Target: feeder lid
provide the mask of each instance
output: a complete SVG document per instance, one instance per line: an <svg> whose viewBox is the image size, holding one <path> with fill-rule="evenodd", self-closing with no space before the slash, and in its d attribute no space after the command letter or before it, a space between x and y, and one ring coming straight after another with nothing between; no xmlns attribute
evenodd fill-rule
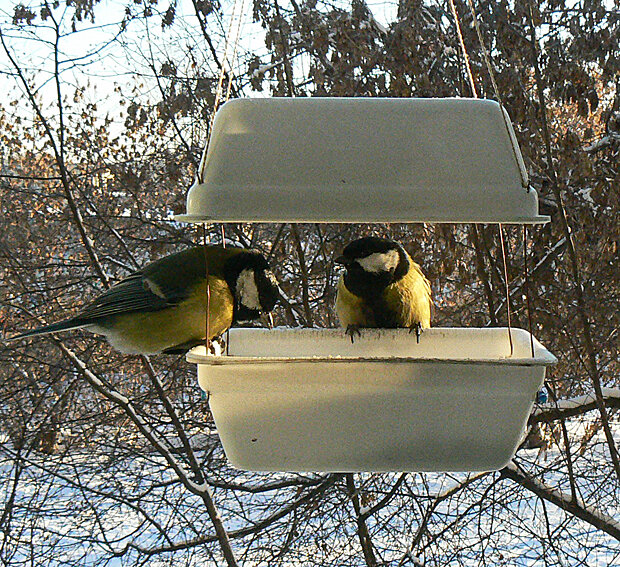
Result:
<svg viewBox="0 0 620 567"><path fill-rule="evenodd" d="M187 214L176 216L176 220L190 222L423 222L546 223L550 217L538 215L537 193L528 186L527 174L509 118L497 102L482 99L314 98L256 98L230 100L216 114L208 150L201 163L198 179L190 189L187 198Z"/></svg>

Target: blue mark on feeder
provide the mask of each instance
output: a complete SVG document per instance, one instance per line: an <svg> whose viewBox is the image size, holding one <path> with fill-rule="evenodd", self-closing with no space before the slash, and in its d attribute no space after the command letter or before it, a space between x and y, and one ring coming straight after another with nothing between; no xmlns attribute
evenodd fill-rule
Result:
<svg viewBox="0 0 620 567"><path fill-rule="evenodd" d="M536 403L541 404L542 404L546 403L548 399L548 395L546 391L547 390L541 390L537 392L536 397Z"/></svg>

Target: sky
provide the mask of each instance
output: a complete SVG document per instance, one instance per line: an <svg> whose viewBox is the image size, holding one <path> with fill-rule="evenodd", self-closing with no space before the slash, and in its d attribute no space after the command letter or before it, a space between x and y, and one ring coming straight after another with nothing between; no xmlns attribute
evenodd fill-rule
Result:
<svg viewBox="0 0 620 567"><path fill-rule="evenodd" d="M201 39L197 21L191 0L177 0L176 23L172 28L162 29L160 16L153 17L146 22L142 19L131 22L120 41L113 41L119 32L127 5L135 13L142 8L130 0L104 0L96 6L96 22L78 22L76 33L69 33L61 39L60 47L65 59L63 77L67 87L78 85L96 88L99 101L114 93L114 86L130 82L139 75L149 82L148 62L151 57L156 61L164 60L168 53L187 50L190 45L199 62L215 69L212 56L206 44ZM0 25L15 56L30 73L36 73L36 83L44 90L51 78L54 67L51 44L40 41L53 42L54 34L51 20L43 22L37 18L34 26L23 26L19 31L11 24L15 5L22 3L37 13L42 0L0 0ZM215 14L208 16L219 57L223 59L225 38L234 9L235 15L234 37L236 30L237 15L244 2L240 33L237 70L238 74L247 72L246 60L249 53L263 56L267 54L260 25L252 22L252 0L239 0L236 9L233 1L223 0L223 17ZM369 6L378 22L384 25L395 17L397 4L393 2L368 2ZM0 86L5 92L14 90L14 81L8 74L13 70L5 57L0 57ZM60 8L54 12L54 16L65 24L65 29L69 31L71 9L64 11ZM169 5L168 0L159 0L157 7L163 13ZM288 3L284 0L281 5L285 8Z"/></svg>
<svg viewBox="0 0 620 567"><path fill-rule="evenodd" d="M115 89L125 90L136 84L136 78L140 81L145 96L156 87L149 65L150 60L165 61L167 55L186 51L191 45L199 63L215 69L211 53L197 41L198 33L197 23L190 0L179 0L176 17L178 25L162 30L160 17L156 16L148 20L138 19L131 22L122 37L118 37L126 6L134 3L115 0L104 0L96 9L96 22L78 22L76 32L70 33L70 11L57 10L54 14L67 32L60 41L63 94L71 96L77 86L85 88L87 98L99 105L99 113L113 113L119 97ZM55 35L51 21L36 20L34 25L17 28L12 24L13 10L17 2L10 0L0 0L0 25L9 48L29 79L33 81L40 95L51 100L55 98L53 43ZM0 59L0 87L7 98L17 98L19 90L11 63L3 53ZM243 42L251 41L257 48L256 30L245 14L243 30ZM226 13L222 22L214 16L210 19L222 36L230 15ZM25 2L30 6L36 6L39 2ZM215 37L216 44L224 44Z"/></svg>

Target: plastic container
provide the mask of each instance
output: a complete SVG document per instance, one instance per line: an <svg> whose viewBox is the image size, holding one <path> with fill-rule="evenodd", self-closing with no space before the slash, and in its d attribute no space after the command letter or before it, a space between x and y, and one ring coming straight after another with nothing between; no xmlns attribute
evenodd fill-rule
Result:
<svg viewBox="0 0 620 567"><path fill-rule="evenodd" d="M398 222L545 223L550 217L538 215L537 193L528 187L528 178L510 121L497 102L481 99L357 98L257 98L232 100L223 105L216 115L208 151L203 158L197 181L190 189L187 198L187 214L176 216L177 220L193 222Z"/></svg>
<svg viewBox="0 0 620 567"><path fill-rule="evenodd" d="M272 330L254 329L230 329L229 356L205 356L204 346L188 352L187 360L197 364L200 386L209 393L211 409L229 462L242 469L264 471L464 471L499 469L510 460L519 442L536 395L544 379L546 367L557 361L535 338L535 356L531 357L529 332L512 328L514 351L511 357L507 328L434 328L423 331L419 345L414 334L405 329L364 329L353 345L342 329L277 329Z"/></svg>

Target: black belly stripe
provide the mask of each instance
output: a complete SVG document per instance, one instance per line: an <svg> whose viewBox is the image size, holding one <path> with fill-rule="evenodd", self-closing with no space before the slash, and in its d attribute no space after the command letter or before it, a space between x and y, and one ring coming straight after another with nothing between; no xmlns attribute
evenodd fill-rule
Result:
<svg viewBox="0 0 620 567"><path fill-rule="evenodd" d="M389 307L383 295L367 299L367 303L371 310L374 320L375 326L381 328L397 328L402 326L402 321L397 312Z"/></svg>

